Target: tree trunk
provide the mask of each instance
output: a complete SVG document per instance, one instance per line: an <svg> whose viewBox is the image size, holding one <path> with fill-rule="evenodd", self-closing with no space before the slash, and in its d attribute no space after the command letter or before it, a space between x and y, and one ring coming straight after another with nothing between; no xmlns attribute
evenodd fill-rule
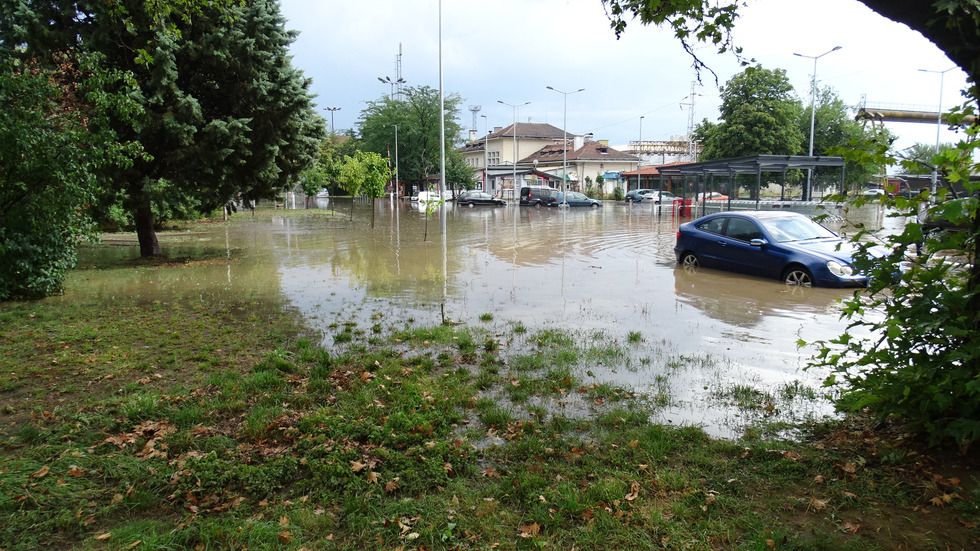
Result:
<svg viewBox="0 0 980 551"><path fill-rule="evenodd" d="M154 228L154 218L150 204L145 204L137 207L134 212L134 216L138 239L140 247L140 257L147 258L162 256L161 252Z"/></svg>

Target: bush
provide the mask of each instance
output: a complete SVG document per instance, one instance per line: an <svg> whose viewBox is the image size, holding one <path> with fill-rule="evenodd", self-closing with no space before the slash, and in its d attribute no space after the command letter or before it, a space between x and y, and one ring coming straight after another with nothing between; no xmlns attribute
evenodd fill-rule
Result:
<svg viewBox="0 0 980 551"><path fill-rule="evenodd" d="M941 188L934 202L925 194L912 198L887 198L892 216L915 217L920 206L929 208L929 220L940 220L960 231L942 231L924 235L922 223L908 222L902 233L891 236L885 258L876 258L869 243L862 243L863 231L852 237L862 250L854 266L871 274L872 280L867 293L856 293L846 302L842 316L850 321L846 332L835 340L818 343L821 349L811 365L830 367L832 371L825 385L842 387L839 408L856 411L866 409L878 417L894 416L908 423L935 445L951 441L962 446L980 439L980 343L976 340L980 327L980 270L976 265L980 240L980 223L977 218L980 183L968 178L980 168L970 160L979 143L972 141L958 144L959 150L936 155L942 170L952 180L962 182L969 196L949 201ZM922 255L913 254L923 242ZM855 200L859 205L868 199L862 197Z"/></svg>

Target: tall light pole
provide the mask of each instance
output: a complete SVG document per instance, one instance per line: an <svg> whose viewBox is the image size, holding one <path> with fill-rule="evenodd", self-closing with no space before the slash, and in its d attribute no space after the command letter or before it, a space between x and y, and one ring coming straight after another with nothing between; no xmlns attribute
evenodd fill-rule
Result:
<svg viewBox="0 0 980 551"><path fill-rule="evenodd" d="M567 207L566 189L567 179L567 97L568 95L584 91L584 88L569 92L562 91L551 86L547 86L548 89L562 94L564 99L563 116L563 141L562 190L562 202L561 207Z"/></svg>
<svg viewBox="0 0 980 551"><path fill-rule="evenodd" d="M324 110L330 112L331 120L331 126L330 128L331 134L335 134L334 117L334 113L342 108L338 107L325 107Z"/></svg>
<svg viewBox="0 0 980 551"><path fill-rule="evenodd" d="M921 72L936 73L940 74L939 104L938 108L937 121L936 146L935 154L939 153L940 134L942 125L942 97L944 76L946 72L950 71L956 68L955 66L948 69L941 71L923 69L919 69ZM932 190L932 194L934 197L937 191L938 179L938 166L933 166L931 177Z"/></svg>
<svg viewBox="0 0 980 551"><path fill-rule="evenodd" d="M514 192L515 194L519 192L516 185L516 174L517 152L517 130L516 126L517 122L517 109L521 106L527 105L531 102L527 102L520 104L511 104L498 99L498 103L513 107L513 153L514 157L513 162L513 169L512 184L514 187Z"/></svg>
<svg viewBox="0 0 980 551"><path fill-rule="evenodd" d="M489 182L488 175L488 167L489 169L488 161L489 157L488 152L488 148L489 126L488 117L485 115L480 115L481 118L484 118L485 122L485 133L484 156L484 191L489 191L488 186Z"/></svg>
<svg viewBox="0 0 980 551"><path fill-rule="evenodd" d="M797 53L794 53L795 56L813 59L814 63L811 84L811 118L809 148L809 156L813 157L814 141L815 119L816 72L817 62L819 58L843 48L840 46L835 46L834 48L822 54L815 56L809 56ZM803 200L809 200L812 190L812 176L813 168L808 168L807 187L803 195Z"/></svg>

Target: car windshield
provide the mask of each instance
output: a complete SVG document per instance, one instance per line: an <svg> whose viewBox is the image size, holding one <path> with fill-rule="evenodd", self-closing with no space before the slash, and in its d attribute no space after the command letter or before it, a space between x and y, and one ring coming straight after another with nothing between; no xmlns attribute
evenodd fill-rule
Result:
<svg viewBox="0 0 980 551"><path fill-rule="evenodd" d="M838 236L826 228L806 218L789 217L791 218L778 218L760 219L759 221L776 242L786 242L830 238L837 238Z"/></svg>

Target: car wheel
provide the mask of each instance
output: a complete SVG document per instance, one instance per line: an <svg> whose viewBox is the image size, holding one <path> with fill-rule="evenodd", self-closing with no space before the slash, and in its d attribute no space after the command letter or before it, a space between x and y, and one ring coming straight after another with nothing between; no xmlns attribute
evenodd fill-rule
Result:
<svg viewBox="0 0 980 551"><path fill-rule="evenodd" d="M592 203L590 206L593 208L597 208L599 205L596 203Z"/></svg>
<svg viewBox="0 0 980 551"><path fill-rule="evenodd" d="M470 203L467 205L471 208L472 208L476 205L474 203Z"/></svg>
<svg viewBox="0 0 980 551"><path fill-rule="evenodd" d="M790 269L784 274L783 280L787 285L791 285L805 287L812 287L813 283L812 276L809 271L802 267L797 266Z"/></svg>
<svg viewBox="0 0 980 551"><path fill-rule="evenodd" d="M536 208L540 208L541 204L540 201L536 201L533 206Z"/></svg>
<svg viewBox="0 0 980 551"><path fill-rule="evenodd" d="M700 264L699 260L696 254L691 252L687 252L682 255L680 264L685 268L689 268L694 269L699 268Z"/></svg>

